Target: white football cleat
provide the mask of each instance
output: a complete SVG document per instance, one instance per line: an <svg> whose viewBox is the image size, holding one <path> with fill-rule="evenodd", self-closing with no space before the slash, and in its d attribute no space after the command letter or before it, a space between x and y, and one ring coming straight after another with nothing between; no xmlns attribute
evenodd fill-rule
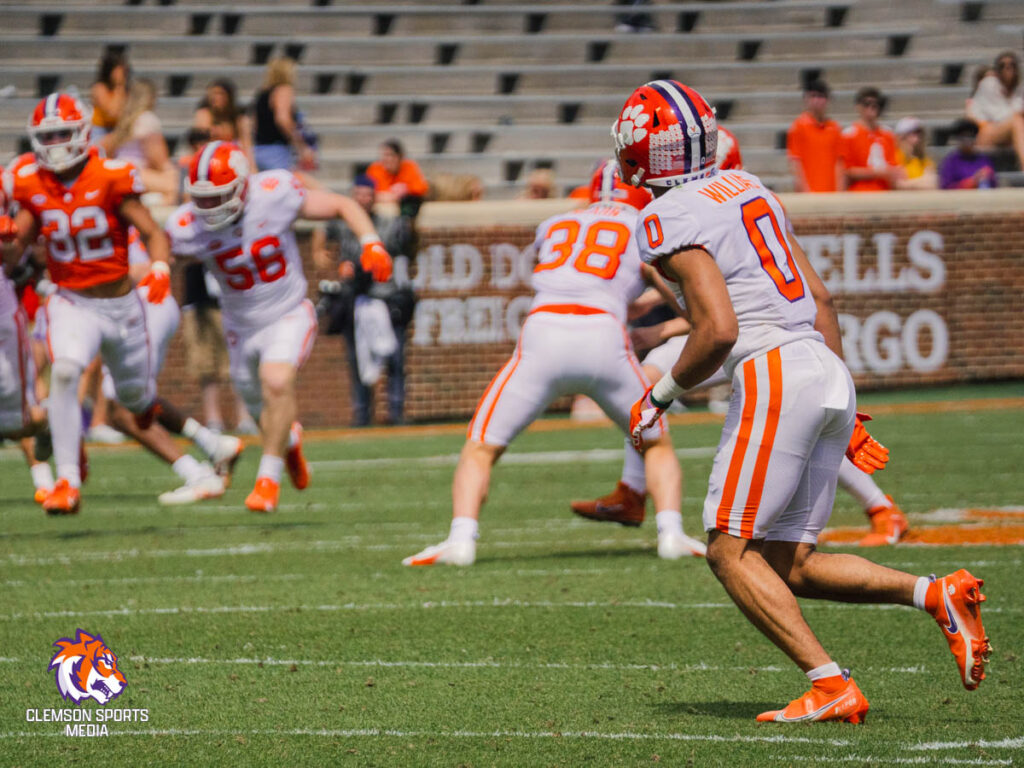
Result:
<svg viewBox="0 0 1024 768"><path fill-rule="evenodd" d="M225 492L226 488L224 479L218 475L210 467L210 472L174 490L160 494L157 501L161 504L170 506L191 504L206 499L221 497Z"/></svg>
<svg viewBox="0 0 1024 768"><path fill-rule="evenodd" d="M412 556L403 559L402 564L406 566L425 566L439 564L462 566L468 566L473 564L475 560L475 549L476 545L474 540L453 541L445 540L439 544L431 546Z"/></svg>
<svg viewBox="0 0 1024 768"><path fill-rule="evenodd" d="M217 439L217 447L213 455L209 457L216 474L222 478L225 487L230 487L233 470L244 449L244 443L237 437L226 435L220 435Z"/></svg>
<svg viewBox="0 0 1024 768"><path fill-rule="evenodd" d="M674 560L687 556L705 557L707 548L703 542L680 532L670 531L658 534L658 556L663 559Z"/></svg>

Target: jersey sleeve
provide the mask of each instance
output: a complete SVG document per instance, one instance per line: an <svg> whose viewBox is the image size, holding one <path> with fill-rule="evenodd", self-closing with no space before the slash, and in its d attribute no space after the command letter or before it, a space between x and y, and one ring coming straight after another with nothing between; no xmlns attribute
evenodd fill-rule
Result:
<svg viewBox="0 0 1024 768"><path fill-rule="evenodd" d="M198 257L202 250L202 244L200 239L197 235L197 223L189 205L186 204L175 210L168 218L165 224L165 230L170 241L171 252L177 256L188 257Z"/></svg>
<svg viewBox="0 0 1024 768"><path fill-rule="evenodd" d="M261 215L266 216L283 225L288 225L298 217L306 199L307 190L299 179L287 170L279 169L260 173L249 182L256 186L255 193Z"/></svg>
<svg viewBox="0 0 1024 768"><path fill-rule="evenodd" d="M108 199L113 208L118 208L127 197L142 195L146 191L136 167L127 161L115 159L103 159L103 167L109 178L109 195Z"/></svg>
<svg viewBox="0 0 1024 768"><path fill-rule="evenodd" d="M647 206L640 214L635 239L643 263L654 264L663 257L690 248L699 248L706 250L697 220L689 211L681 206L668 204L670 194Z"/></svg>

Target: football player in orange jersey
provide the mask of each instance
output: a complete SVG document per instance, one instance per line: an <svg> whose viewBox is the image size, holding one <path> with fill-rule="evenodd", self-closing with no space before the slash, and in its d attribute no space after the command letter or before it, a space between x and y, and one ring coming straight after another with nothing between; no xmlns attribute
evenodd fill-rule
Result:
<svg viewBox="0 0 1024 768"><path fill-rule="evenodd" d="M86 365L98 352L111 372L119 401L135 414L141 427L149 426L155 394L155 378L151 363L150 341L142 302L160 303L169 295L168 240L138 197L144 189L133 166L122 161L105 159L89 148L90 110L72 95L55 93L40 101L29 120L28 132L36 161L5 177L5 186L20 208L3 242L4 263L14 265L29 244L41 236L47 247L47 267L58 290L47 304L48 347L52 365L48 408L59 480L43 506L50 514L73 514L79 510L81 477L79 454L82 428L77 397L78 382ZM154 264L140 285L147 287L146 297L133 290L128 273L128 226L137 227Z"/></svg>

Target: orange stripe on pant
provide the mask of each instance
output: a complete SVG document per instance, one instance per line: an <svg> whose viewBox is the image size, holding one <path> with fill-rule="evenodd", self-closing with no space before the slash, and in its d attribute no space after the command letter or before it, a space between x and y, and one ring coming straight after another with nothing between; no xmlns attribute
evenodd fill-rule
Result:
<svg viewBox="0 0 1024 768"><path fill-rule="evenodd" d="M757 396L755 360L749 360L743 364L744 392L743 407L737 440L733 449L722 497L717 511L716 529L729 534L730 513L742 469L755 415Z"/></svg>
<svg viewBox="0 0 1024 768"><path fill-rule="evenodd" d="M769 377L769 402L764 431L759 448L740 527L740 537L745 538L753 538L755 522L761 501L775 437L778 425L782 399L782 375L780 350L776 348L766 354Z"/></svg>
<svg viewBox="0 0 1024 768"><path fill-rule="evenodd" d="M522 342L517 347L514 360L508 374L501 384L489 409L481 429L480 436L480 442L485 442L487 429L496 407L497 403L500 401L503 390L513 376L522 356Z"/></svg>

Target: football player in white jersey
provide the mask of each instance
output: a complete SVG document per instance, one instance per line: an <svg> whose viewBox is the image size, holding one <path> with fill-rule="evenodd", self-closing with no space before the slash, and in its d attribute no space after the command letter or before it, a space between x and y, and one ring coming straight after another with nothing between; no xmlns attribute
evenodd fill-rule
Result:
<svg viewBox="0 0 1024 768"><path fill-rule="evenodd" d="M704 525L709 534L707 559L714 573L749 620L799 666L813 683L810 691L781 709L762 713L757 720L783 722L829 720L863 722L869 704L853 680L828 655L804 619L795 597L914 605L935 617L957 661L961 682L970 691L982 681L989 648L980 614L982 582L963 569L940 579L902 573L852 555L817 553L815 543L831 512L839 469L844 453L855 462L884 466L887 452L870 438L857 415L853 383L841 357L841 336L831 297L789 231L783 206L756 176L742 171L718 172L715 166L717 127L713 111L697 91L670 79L642 85L630 96L612 129L622 173L629 183L649 186L657 198L641 212L636 238L643 259L676 284L693 329L675 365L632 407L631 432L638 444L672 401L723 367L733 381L733 393L704 501Z"/></svg>
<svg viewBox="0 0 1024 768"><path fill-rule="evenodd" d="M286 465L292 484L300 490L309 484L309 471L301 451L301 426L298 421L295 388L296 374L311 352L317 328L315 311L307 296L307 284L291 224L299 217L323 220L341 217L363 241L362 266L381 282L391 274L391 260L365 211L351 199L323 190L307 190L292 173L275 169L250 176L245 154L233 143L212 141L196 153L190 166L187 188L192 201L176 209L166 224L174 255L203 259L222 289L221 305L232 380L252 416L260 423L264 449L253 490L245 504L253 512L270 512L277 508L282 471Z"/></svg>
<svg viewBox="0 0 1024 768"><path fill-rule="evenodd" d="M592 398L625 433L629 423L629 406L647 385L623 324L629 303L641 294L646 285L633 234L638 210L650 197L648 193L621 183L614 162L608 161L596 170L591 186L591 206L547 219L538 227L534 246L539 254L532 281L535 295L512 357L491 382L478 404L453 478L453 516L448 539L403 560L403 565L471 565L475 560L479 512L489 488L491 470L510 442L559 396L582 393ZM682 488L681 475L663 419L658 419L644 453L646 481L658 511L659 555L671 559L704 553L703 543L684 534L679 506Z"/></svg>

